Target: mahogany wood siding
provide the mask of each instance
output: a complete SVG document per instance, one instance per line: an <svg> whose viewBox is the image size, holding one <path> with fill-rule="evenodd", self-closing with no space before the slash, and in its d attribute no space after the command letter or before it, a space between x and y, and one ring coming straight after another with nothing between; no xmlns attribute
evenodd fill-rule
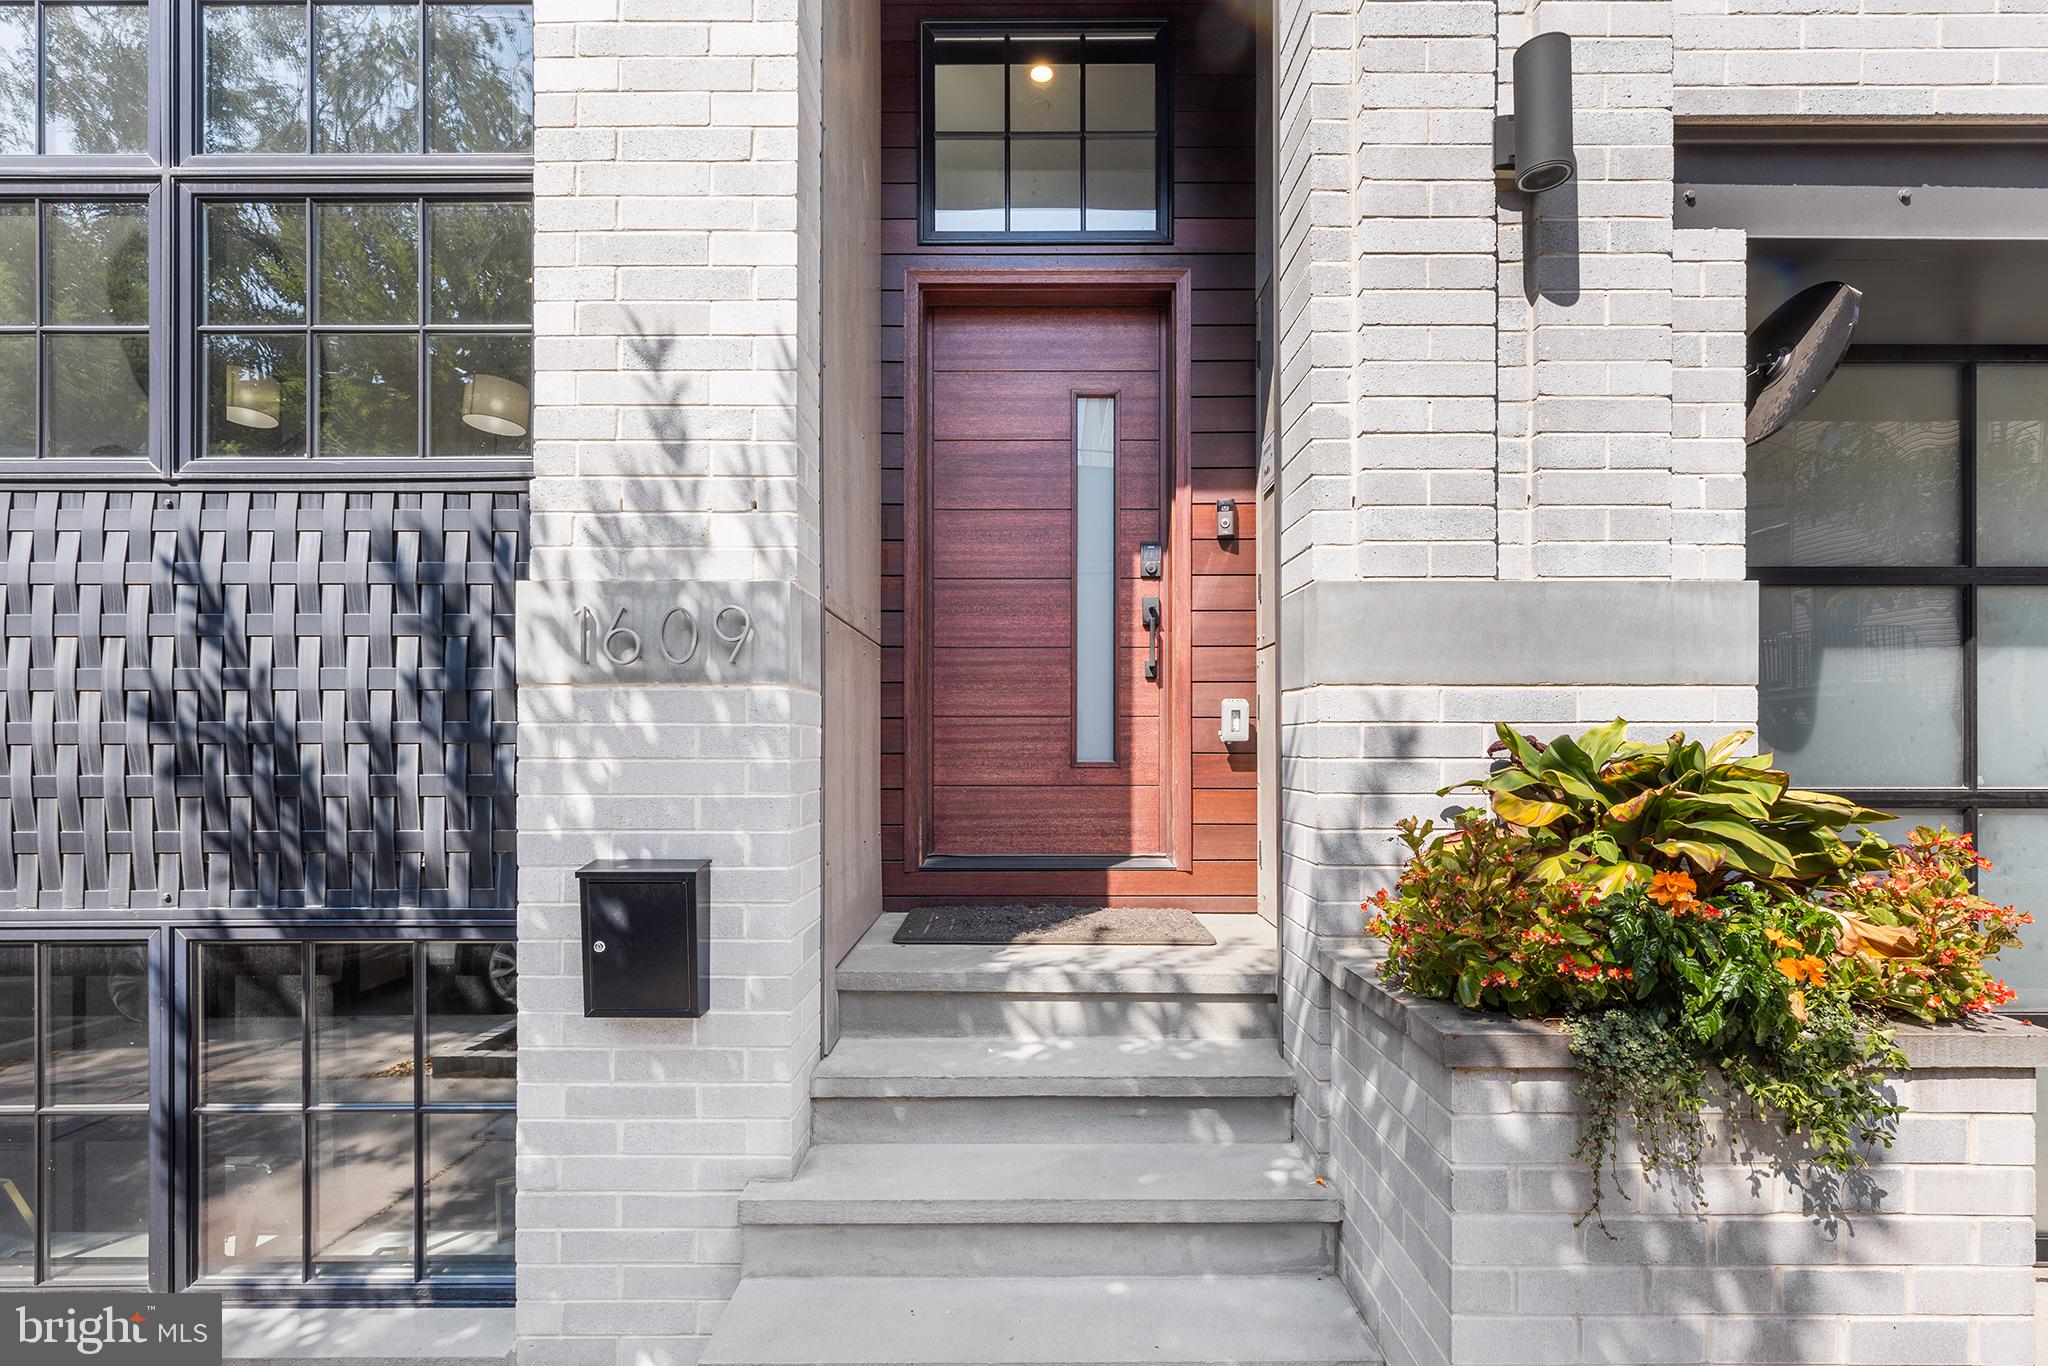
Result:
<svg viewBox="0 0 2048 1366"><path fill-rule="evenodd" d="M960 899L1020 898L1179 904L1200 910L1252 911L1255 907L1255 751L1250 743L1226 750L1216 735L1222 697L1253 698L1255 511L1254 80L1251 37L1226 3L1178 0L1125 10L1100 4L892 3L885 0L882 16L883 691L882 702L884 892L891 907ZM904 397L903 277L912 268L1054 269L1077 266L1186 267L1192 282L1191 413L1193 610L1192 871L922 872L907 878L903 867ZM1173 241L1157 245L918 245L918 27L923 20L1110 19L1169 18L1174 48ZM1215 499L1236 498L1240 535L1228 544L1215 539ZM1013 608L991 599L985 610L1007 613Z"/></svg>

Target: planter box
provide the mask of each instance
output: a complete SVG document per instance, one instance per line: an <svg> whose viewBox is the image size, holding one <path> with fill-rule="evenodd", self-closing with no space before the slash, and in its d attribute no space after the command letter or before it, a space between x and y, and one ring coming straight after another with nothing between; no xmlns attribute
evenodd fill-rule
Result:
<svg viewBox="0 0 2048 1366"><path fill-rule="evenodd" d="M2048 1059L2048 1032L2001 1018L1978 1026L1899 1030L1914 1070L1895 1084L1907 1108L1893 1148L1877 1156L1864 1179L1832 1201L1771 1170L1768 1154L1736 1161L1721 1144L1703 1171L1710 1211L1698 1216L1669 1191L1646 1190L1626 1153L1622 1174L1632 1200L1608 1192L1605 1231L1592 1219L1577 1226L1591 1176L1572 1155L1582 1127L1576 1070L1556 1026L1475 1014L1393 992L1379 983L1375 955L1325 947L1315 961L1330 987L1327 1175L1344 1199L1340 1268L1393 1366L1421 1363L2029 1363L2034 1361L2035 1068Z"/></svg>

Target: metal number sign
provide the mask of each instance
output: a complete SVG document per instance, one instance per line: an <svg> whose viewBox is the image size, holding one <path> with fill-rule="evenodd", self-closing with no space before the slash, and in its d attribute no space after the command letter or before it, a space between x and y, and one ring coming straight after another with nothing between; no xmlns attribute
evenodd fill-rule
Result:
<svg viewBox="0 0 2048 1366"><path fill-rule="evenodd" d="M654 684L798 681L816 658L815 638L819 623L816 601L786 585L746 581L720 582L609 581L592 583L530 582L519 586L520 676L531 682Z"/></svg>

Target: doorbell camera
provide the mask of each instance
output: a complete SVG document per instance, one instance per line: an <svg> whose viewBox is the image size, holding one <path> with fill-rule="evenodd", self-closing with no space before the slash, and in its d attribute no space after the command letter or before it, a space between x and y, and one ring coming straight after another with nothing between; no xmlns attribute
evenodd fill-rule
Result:
<svg viewBox="0 0 2048 1366"><path fill-rule="evenodd" d="M1238 533L1235 499L1230 498L1217 499L1216 510L1216 535L1219 540L1227 540L1235 538Z"/></svg>

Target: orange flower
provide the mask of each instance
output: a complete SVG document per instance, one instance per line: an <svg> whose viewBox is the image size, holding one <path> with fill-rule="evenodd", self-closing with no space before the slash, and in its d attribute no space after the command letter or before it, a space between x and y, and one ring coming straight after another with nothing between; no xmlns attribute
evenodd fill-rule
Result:
<svg viewBox="0 0 2048 1366"><path fill-rule="evenodd" d="M1786 949L1796 949L1800 947L1800 942L1782 931L1773 927L1767 927L1764 932L1768 942L1775 946Z"/></svg>
<svg viewBox="0 0 2048 1366"><path fill-rule="evenodd" d="M1792 983L1806 982L1816 986L1826 985L1826 972L1824 962L1816 956L1807 955L1798 957L1787 956L1776 960L1776 968Z"/></svg>
<svg viewBox="0 0 2048 1366"><path fill-rule="evenodd" d="M1651 899L1666 907L1685 906L1695 901L1696 883L1691 876L1683 872L1667 872L1655 873L1648 894Z"/></svg>

